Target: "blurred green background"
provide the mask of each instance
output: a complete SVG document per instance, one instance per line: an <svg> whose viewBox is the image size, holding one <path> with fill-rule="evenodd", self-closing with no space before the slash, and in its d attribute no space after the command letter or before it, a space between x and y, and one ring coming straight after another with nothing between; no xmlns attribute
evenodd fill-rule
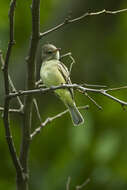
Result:
<svg viewBox="0 0 127 190"><path fill-rule="evenodd" d="M89 94L103 107L103 111L98 110L96 106L91 103L85 96L76 92L75 95L77 106L89 104L90 106L89 110L81 111L85 120L84 125L79 127L74 127L68 114L54 121L45 128L39 135L35 137L31 145L29 162L30 172L30 190L36 189L40 190L44 189L49 190L65 190L68 176L72 177L70 189L74 189L75 186L82 183L89 177L91 182L83 189L94 190L102 189L105 190L123 190L127 189L127 111L122 109L120 105L107 98L97 94ZM37 64L39 69L41 47L44 43L49 42L57 46L62 48L61 54L71 51L76 62L73 66L71 78L74 83L104 84L110 87L117 87L127 85L127 12L116 15L103 15L86 18L77 23L66 26L58 31L54 32L43 38L40 42L37 55ZM41 0L41 11L40 28L42 32L63 21L71 10L73 19L74 18L83 14L88 11L92 12L104 9L113 10L127 8L127 1L105 0L98 1L90 0L66 0L62 1L56 0ZM25 57L27 56L31 32L31 12L30 10L31 0L18 0L17 3L15 18L15 36L16 44L13 48L9 68L10 74L17 89L25 89L26 71L26 66ZM1 114L0 122L0 189L13 190L15 187L15 171L12 164L5 138ZM36 95L39 105L43 121L49 116L53 116L65 109L64 105L52 94ZM10 0L0 0L0 49L2 49L4 56L7 48L9 34L8 11ZM11 127L17 151L19 151L21 122L21 117L13 114L11 116ZM2 73L0 70L0 106L3 106L3 98L4 90ZM111 93L115 96L126 101L127 101L127 90L123 90ZM33 113L32 128L36 128L39 124L35 113ZM69 67L70 60L64 58L63 62ZM16 108L18 105L16 101L12 101L12 106Z"/></svg>

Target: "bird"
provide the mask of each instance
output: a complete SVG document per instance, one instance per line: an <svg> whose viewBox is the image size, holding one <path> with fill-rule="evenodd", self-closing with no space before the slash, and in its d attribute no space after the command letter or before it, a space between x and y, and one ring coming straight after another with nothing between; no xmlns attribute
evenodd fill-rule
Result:
<svg viewBox="0 0 127 190"><path fill-rule="evenodd" d="M60 60L60 48L56 48L53 44L44 44L42 47L42 64L40 70L40 77L43 83L46 87L57 86L64 84L72 84L70 79L70 75L68 69ZM76 105L74 98L74 93L72 88L66 89L68 88L63 88L65 89L59 89L55 90L55 92L67 108L68 109L72 119L73 125L76 126L80 125L84 123L84 120Z"/></svg>

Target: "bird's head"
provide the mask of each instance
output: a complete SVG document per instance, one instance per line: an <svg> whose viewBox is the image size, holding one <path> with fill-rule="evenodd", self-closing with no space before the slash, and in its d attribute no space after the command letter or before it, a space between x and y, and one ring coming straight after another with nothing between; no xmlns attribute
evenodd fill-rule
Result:
<svg viewBox="0 0 127 190"><path fill-rule="evenodd" d="M45 61L55 59L59 60L60 56L59 49L60 51L60 48L56 48L54 45L50 44L45 44L42 48L42 59Z"/></svg>

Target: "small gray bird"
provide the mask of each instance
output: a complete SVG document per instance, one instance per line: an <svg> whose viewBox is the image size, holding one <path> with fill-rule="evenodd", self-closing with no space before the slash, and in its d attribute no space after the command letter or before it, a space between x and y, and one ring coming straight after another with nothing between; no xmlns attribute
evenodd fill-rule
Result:
<svg viewBox="0 0 127 190"><path fill-rule="evenodd" d="M42 65L40 71L40 76L42 81L47 87L56 86L63 84L71 84L71 81L69 76L69 72L67 68L64 64L60 62L60 55L59 51L60 49L51 44L45 44L42 48L42 61L43 59ZM85 121L84 120L82 116L76 106L74 99L73 89L56 89L55 92L63 102L68 109L72 119L74 125L76 126L81 124Z"/></svg>

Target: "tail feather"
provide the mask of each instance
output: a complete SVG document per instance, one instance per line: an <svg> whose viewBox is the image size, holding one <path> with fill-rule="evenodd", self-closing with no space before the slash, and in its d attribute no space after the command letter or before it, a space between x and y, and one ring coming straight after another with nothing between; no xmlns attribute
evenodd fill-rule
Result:
<svg viewBox="0 0 127 190"><path fill-rule="evenodd" d="M77 105L70 106L69 104L68 108L72 119L73 123L75 126L80 125L84 122L84 120L77 107L75 106Z"/></svg>

